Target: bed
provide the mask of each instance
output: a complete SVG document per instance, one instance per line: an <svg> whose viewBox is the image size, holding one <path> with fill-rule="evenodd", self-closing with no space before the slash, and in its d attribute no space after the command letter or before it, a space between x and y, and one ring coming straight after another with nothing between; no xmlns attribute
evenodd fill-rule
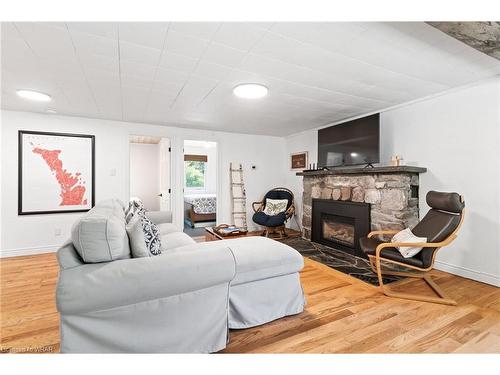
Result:
<svg viewBox="0 0 500 375"><path fill-rule="evenodd" d="M190 222L191 227L194 227L196 223L203 222L209 222L216 221L216 194L189 194L184 196L185 219Z"/></svg>

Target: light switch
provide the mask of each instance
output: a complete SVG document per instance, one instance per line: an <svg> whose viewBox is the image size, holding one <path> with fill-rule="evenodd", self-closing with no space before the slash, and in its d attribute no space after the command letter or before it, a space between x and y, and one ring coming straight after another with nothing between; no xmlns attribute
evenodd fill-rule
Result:
<svg viewBox="0 0 500 375"><path fill-rule="evenodd" d="M112 176L116 176L116 168L115 170L114 168L110 170L109 175Z"/></svg>

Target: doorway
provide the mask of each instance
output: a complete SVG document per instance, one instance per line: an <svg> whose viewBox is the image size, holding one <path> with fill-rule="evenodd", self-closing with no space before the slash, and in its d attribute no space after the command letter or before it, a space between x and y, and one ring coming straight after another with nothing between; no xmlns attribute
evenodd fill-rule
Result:
<svg viewBox="0 0 500 375"><path fill-rule="evenodd" d="M146 211L167 211L171 210L171 180L170 139L166 138L150 136L131 135L129 139L130 161L130 200L140 199L143 203Z"/></svg>
<svg viewBox="0 0 500 375"><path fill-rule="evenodd" d="M184 232L192 237L199 237L204 236L206 226L216 226L217 214L217 142L193 140L184 140L184 187L183 191L184 209Z"/></svg>

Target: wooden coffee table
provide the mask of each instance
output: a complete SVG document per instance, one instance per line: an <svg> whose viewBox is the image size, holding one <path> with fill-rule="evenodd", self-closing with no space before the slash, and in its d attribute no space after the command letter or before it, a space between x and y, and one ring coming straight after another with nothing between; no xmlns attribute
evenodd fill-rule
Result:
<svg viewBox="0 0 500 375"><path fill-rule="evenodd" d="M247 232L235 235L226 236L222 236L214 231L213 227L205 227L205 241L214 241L228 239L232 239L237 238L244 237L248 236L250 232Z"/></svg>
<svg viewBox="0 0 500 375"><path fill-rule="evenodd" d="M216 233L213 229L213 227L205 227L205 241L214 241L221 240L238 238L250 236L260 236L262 233L262 231L251 231L244 233L236 235L228 236L222 236ZM301 237L301 233L295 230L287 229L288 236L285 238ZM278 240L280 239L275 239Z"/></svg>

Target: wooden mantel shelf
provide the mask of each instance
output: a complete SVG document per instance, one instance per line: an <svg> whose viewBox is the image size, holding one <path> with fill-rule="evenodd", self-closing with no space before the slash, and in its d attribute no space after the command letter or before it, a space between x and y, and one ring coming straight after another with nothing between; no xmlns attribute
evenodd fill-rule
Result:
<svg viewBox="0 0 500 375"><path fill-rule="evenodd" d="M298 176L302 176L306 177L311 176L336 175L364 174L366 175L375 174L407 173L414 173L418 174L427 172L427 168L412 166L377 166L372 168L356 167L339 167L331 168L328 170L321 170L298 172L295 174Z"/></svg>

